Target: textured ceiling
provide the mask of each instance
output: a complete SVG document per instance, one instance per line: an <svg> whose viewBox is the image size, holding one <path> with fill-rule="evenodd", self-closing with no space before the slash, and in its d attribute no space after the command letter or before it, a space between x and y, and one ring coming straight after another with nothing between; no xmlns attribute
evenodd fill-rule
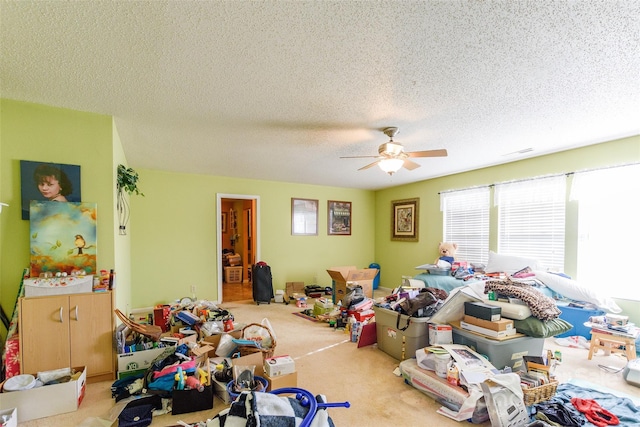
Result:
<svg viewBox="0 0 640 427"><path fill-rule="evenodd" d="M640 134L640 1L539 1L251 1L0 1L1 37L0 89L1 97L112 115L131 167L357 188L377 189L489 166L633 135ZM447 148L449 157L415 159L422 167L388 176L377 167L357 172L372 159L344 159L340 156L377 155L377 147L388 139L380 130L388 125L401 128L395 139L411 151Z"/></svg>

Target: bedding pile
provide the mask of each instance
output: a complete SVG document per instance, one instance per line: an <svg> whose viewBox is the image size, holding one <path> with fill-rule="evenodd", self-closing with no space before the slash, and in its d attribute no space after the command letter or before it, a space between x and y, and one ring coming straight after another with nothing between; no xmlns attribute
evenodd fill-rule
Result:
<svg viewBox="0 0 640 427"><path fill-rule="evenodd" d="M627 426L640 426L640 407L636 406L631 399L617 396L610 393L588 388L581 387L570 383L564 383L559 385L555 396L548 401L534 405L533 409L535 418L540 420L551 419L558 417L564 417L566 412L571 413L571 418L564 418L563 426L577 425L566 422L572 419L577 419L578 425L584 427L614 425ZM612 414L618 420L619 424L601 423L607 418L599 416L605 414ZM557 408L565 408L563 413L558 413ZM580 399L577 406L571 402ZM598 407L590 403L595 402ZM603 411L597 411L599 407Z"/></svg>
<svg viewBox="0 0 640 427"><path fill-rule="evenodd" d="M549 320L557 318L561 313L556 304L555 300L542 294L530 285L512 280L509 276L504 280L489 280L485 282L485 288L484 293L493 292L510 297L516 298L522 301L528 306L531 311L532 315L541 320Z"/></svg>

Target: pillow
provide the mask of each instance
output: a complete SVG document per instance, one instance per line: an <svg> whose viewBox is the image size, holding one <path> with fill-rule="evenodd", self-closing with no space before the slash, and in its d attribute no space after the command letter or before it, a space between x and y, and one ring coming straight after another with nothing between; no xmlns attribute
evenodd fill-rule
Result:
<svg viewBox="0 0 640 427"><path fill-rule="evenodd" d="M501 316L507 318L517 320L522 320L533 315L530 309L527 305L512 303L502 301L484 300L483 301L490 305L499 306L501 309Z"/></svg>
<svg viewBox="0 0 640 427"><path fill-rule="evenodd" d="M533 316L531 316L523 320L514 320L514 324L516 331L535 338L548 338L562 334L572 329L573 325L560 318L550 319L552 320L543 321Z"/></svg>
<svg viewBox="0 0 640 427"><path fill-rule="evenodd" d="M486 269L485 270L486 273L492 273L503 272L508 274L512 274L524 268L529 267L533 270L539 269L538 261L532 258L498 254L492 251L489 251L489 257Z"/></svg>
<svg viewBox="0 0 640 427"><path fill-rule="evenodd" d="M584 286L573 280L559 275L542 271L534 271L537 278L541 280L545 285L561 295L570 299L592 303L601 309L613 313L620 313L623 311L612 298L604 296L596 291Z"/></svg>

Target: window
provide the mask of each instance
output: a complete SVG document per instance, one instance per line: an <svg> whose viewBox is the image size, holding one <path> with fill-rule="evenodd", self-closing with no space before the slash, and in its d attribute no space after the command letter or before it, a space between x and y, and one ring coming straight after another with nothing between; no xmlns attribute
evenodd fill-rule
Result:
<svg viewBox="0 0 640 427"><path fill-rule="evenodd" d="M503 254L535 258L546 268L560 271L564 270L565 213L566 197L566 175L552 177L535 179L511 183L497 184L495 188L495 203L498 208L498 253Z"/></svg>
<svg viewBox="0 0 640 427"><path fill-rule="evenodd" d="M473 262L488 263L489 235L490 193L489 187L483 187L457 191L441 193L441 210L443 214L443 231L444 241L458 243L456 258Z"/></svg>
<svg viewBox="0 0 640 427"><path fill-rule="evenodd" d="M635 277L634 266L640 254L638 243L640 239L640 229L637 225L640 205L638 198L640 191L640 164L632 165L574 174L570 200L578 201L578 231L577 278L579 282L594 289L606 287L610 296L625 299L640 300L640 287L631 284Z"/></svg>

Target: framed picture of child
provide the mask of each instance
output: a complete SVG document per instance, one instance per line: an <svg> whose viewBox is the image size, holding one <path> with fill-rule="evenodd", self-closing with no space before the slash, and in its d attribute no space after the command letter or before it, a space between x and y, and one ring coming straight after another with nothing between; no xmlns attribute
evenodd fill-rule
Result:
<svg viewBox="0 0 640 427"><path fill-rule="evenodd" d="M80 166L64 164L39 162L20 160L21 186L21 197L22 219L29 220L30 201L34 200L39 201L81 202L81 191Z"/></svg>

